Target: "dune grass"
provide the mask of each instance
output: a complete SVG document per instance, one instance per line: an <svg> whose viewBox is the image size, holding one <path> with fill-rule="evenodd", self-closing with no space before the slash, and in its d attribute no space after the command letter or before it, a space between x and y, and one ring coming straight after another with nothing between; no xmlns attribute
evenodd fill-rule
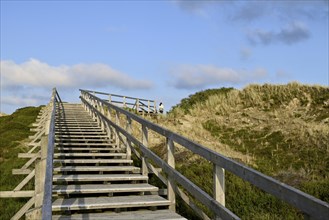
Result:
<svg viewBox="0 0 329 220"><path fill-rule="evenodd" d="M25 175L12 175L12 169L16 169L21 167L28 160L24 159L17 158L18 153L26 152L27 148L23 145L27 143L27 139L29 135L33 134L33 132L30 132L30 126L36 119L41 107L28 107L19 109L12 114L6 116L0 117L0 135L1 139L0 144L0 191L9 191L14 189L25 177ZM28 198L0 198L0 219L10 219L28 200ZM34 185L28 184L27 188L33 188Z"/></svg>

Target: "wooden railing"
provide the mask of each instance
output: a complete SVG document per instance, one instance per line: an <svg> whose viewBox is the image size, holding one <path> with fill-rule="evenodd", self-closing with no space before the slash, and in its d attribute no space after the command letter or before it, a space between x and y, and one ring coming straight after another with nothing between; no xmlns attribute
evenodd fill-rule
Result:
<svg viewBox="0 0 329 220"><path fill-rule="evenodd" d="M45 220L52 219L52 192L53 184L52 186L53 180L53 157L54 153L55 133L55 120L56 108L61 108L62 102L60 97L56 89L54 87L53 91L50 104L51 106L51 113L49 121L49 125L48 132L46 132L46 135L48 135L48 140L47 149L45 153L46 157L47 158L41 158L41 162L45 159L46 161L46 165L44 169L45 173L44 174L43 197L42 204L42 219Z"/></svg>
<svg viewBox="0 0 329 220"><path fill-rule="evenodd" d="M103 98L103 100L110 103L123 108L127 109L131 109L141 114L150 114L157 113L157 110L156 101L154 100L145 99L119 95L101 92L92 91L88 90L83 90L94 95L96 95L97 94L99 98Z"/></svg>
<svg viewBox="0 0 329 220"><path fill-rule="evenodd" d="M170 208L175 210L175 193L181 197L198 215L204 219L210 219L184 192L177 184L213 212L215 218L228 219L238 219L240 218L225 207L225 171L228 171L281 200L286 202L300 210L305 216L305 218L320 219L328 219L329 213L329 204L290 186L280 182L253 169L237 162L171 131L149 121L96 96L96 92L81 90L81 99L86 109L98 122L105 129L114 131L116 136L121 142L127 146L127 157L130 157L132 150L142 162L142 173L154 172L167 186L167 195L172 204ZM179 144L192 152L201 156L213 164L213 197L208 194L195 184L176 170L174 153L175 149L175 144ZM157 133L166 138L167 160L163 160L148 148L149 139L148 134L149 130ZM131 126L133 121L141 125L142 140L139 140L131 134ZM126 119L125 127L119 123L122 114ZM155 167L151 164L156 164L166 174L167 178Z"/></svg>

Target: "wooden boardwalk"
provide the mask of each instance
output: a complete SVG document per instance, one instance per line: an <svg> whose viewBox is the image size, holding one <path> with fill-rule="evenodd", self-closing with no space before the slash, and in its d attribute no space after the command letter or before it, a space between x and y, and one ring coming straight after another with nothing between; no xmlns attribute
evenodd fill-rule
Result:
<svg viewBox="0 0 329 220"><path fill-rule="evenodd" d="M83 108L81 104L72 104L64 103L60 112L56 112L55 135L55 141L53 185L53 194L54 200L52 205L53 215L52 219L167 219L185 219L174 212L169 210L170 201L158 195L158 188L148 184L148 175L141 175L141 169L133 165L133 160L127 158L126 148L117 147L115 141L110 139L110 135L106 133L98 124Z"/></svg>

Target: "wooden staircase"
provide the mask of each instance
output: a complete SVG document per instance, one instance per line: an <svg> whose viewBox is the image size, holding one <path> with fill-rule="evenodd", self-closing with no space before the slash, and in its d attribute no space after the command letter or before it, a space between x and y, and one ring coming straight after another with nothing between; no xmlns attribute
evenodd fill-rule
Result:
<svg viewBox="0 0 329 220"><path fill-rule="evenodd" d="M53 198L55 198L52 205L53 219L185 219L169 209L170 202L165 198L158 195L158 188L148 184L148 176L141 175L140 168L133 165L133 161L127 157L126 149L116 146L115 141L110 139L110 135L106 133L90 115L83 109L82 105L64 103L61 110L56 112L55 135L55 143L53 185Z"/></svg>

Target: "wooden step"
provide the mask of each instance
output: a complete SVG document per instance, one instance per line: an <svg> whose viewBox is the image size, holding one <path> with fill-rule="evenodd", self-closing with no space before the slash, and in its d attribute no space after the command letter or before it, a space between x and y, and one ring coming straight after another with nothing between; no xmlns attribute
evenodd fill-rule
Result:
<svg viewBox="0 0 329 220"><path fill-rule="evenodd" d="M78 117L79 116L70 116L56 115L56 119L55 122L60 122L65 121L69 122L70 121L76 122L77 121L86 121L95 122L95 121L91 116L87 115Z"/></svg>
<svg viewBox="0 0 329 220"><path fill-rule="evenodd" d="M88 151L92 152L91 151L95 152L96 151L104 151L119 152L123 152L124 149L122 148L113 148L101 147L97 148L93 147L94 148L84 147L57 147L54 149L57 149L59 151Z"/></svg>
<svg viewBox="0 0 329 220"><path fill-rule="evenodd" d="M79 220L106 220L110 219L121 220L186 220L185 218L174 212L169 210L158 210L154 211L148 210L139 210L141 211L121 212L117 213L113 212L95 213L74 214L72 215L53 215L52 220L72 220L70 219Z"/></svg>
<svg viewBox="0 0 329 220"><path fill-rule="evenodd" d="M71 147L78 146L109 146L109 147L117 145L114 143L81 143L73 142L71 143L55 143L55 147L64 146L73 146Z"/></svg>
<svg viewBox="0 0 329 220"><path fill-rule="evenodd" d="M148 180L148 176L144 176L140 174L76 174L72 175L54 175L53 177L53 181L62 181L69 182L73 181L78 182L87 182L106 181L110 181L108 182L117 181L146 181Z"/></svg>
<svg viewBox="0 0 329 220"><path fill-rule="evenodd" d="M89 133L87 132L104 131L100 128L96 127L93 127L89 128L55 128L55 131L63 132L72 131L81 131L85 132Z"/></svg>
<svg viewBox="0 0 329 220"><path fill-rule="evenodd" d="M74 138L66 139L59 139L57 138L54 140L58 142L56 143L61 143L65 141L66 142L89 142L87 141L94 142L102 142L111 143L111 140L110 139L102 138L97 138L89 139L91 138L86 139L88 138L72 139Z"/></svg>
<svg viewBox="0 0 329 220"><path fill-rule="evenodd" d="M57 120L56 122L55 120L55 125L81 125L85 124L90 125L88 124L97 125L99 124L95 121L93 120L86 120L72 121L72 122L68 120Z"/></svg>
<svg viewBox="0 0 329 220"><path fill-rule="evenodd" d="M55 159L54 158L53 163L68 163L77 164L81 163L82 164L99 163L107 163L105 164L114 163L122 164L124 163L129 164L133 163L133 160L121 159Z"/></svg>
<svg viewBox="0 0 329 220"><path fill-rule="evenodd" d="M56 135L55 140L75 140L74 138L88 139L88 138L92 140L96 140L101 138L103 139L107 139L105 138L109 139L109 136L105 135L89 135L85 134L87 135ZM76 139L79 140L81 139Z"/></svg>
<svg viewBox="0 0 329 220"><path fill-rule="evenodd" d="M140 170L140 168L139 167L131 166L60 166L62 167L58 167L54 168L54 172L74 172L72 171L79 172L97 172L101 171L106 172L128 171L135 172L139 172Z"/></svg>
<svg viewBox="0 0 329 220"><path fill-rule="evenodd" d="M55 139L56 143L60 143L64 142L62 143L73 142L98 142L113 143L113 141L109 140L111 139L104 137L106 138L98 138L96 135L95 138L71 138L61 139L57 138Z"/></svg>
<svg viewBox="0 0 329 220"><path fill-rule="evenodd" d="M57 135L61 136L62 135L79 135L83 136L88 135L106 135L106 132L102 131L94 131L90 132L78 131L55 131L55 135L57 136Z"/></svg>
<svg viewBox="0 0 329 220"><path fill-rule="evenodd" d="M157 192L159 188L146 183L142 183L140 184L97 184L75 185L54 185L53 188L53 193L60 194L79 194L98 193L112 193L133 192Z"/></svg>
<svg viewBox="0 0 329 220"><path fill-rule="evenodd" d="M65 157L91 157L95 156L110 157L126 157L126 154L124 153L55 153L54 156L54 158Z"/></svg>
<svg viewBox="0 0 329 220"><path fill-rule="evenodd" d="M103 209L117 208L140 207L147 207L162 206L166 206L171 205L169 201L159 196L155 195L146 195L142 196L126 196L104 197L93 197L79 198L59 199L55 200L52 205L52 211L76 210L80 210Z"/></svg>
<svg viewBox="0 0 329 220"><path fill-rule="evenodd" d="M60 126L56 125L55 128L55 130L93 130L102 129L97 125L74 125L64 126Z"/></svg>

